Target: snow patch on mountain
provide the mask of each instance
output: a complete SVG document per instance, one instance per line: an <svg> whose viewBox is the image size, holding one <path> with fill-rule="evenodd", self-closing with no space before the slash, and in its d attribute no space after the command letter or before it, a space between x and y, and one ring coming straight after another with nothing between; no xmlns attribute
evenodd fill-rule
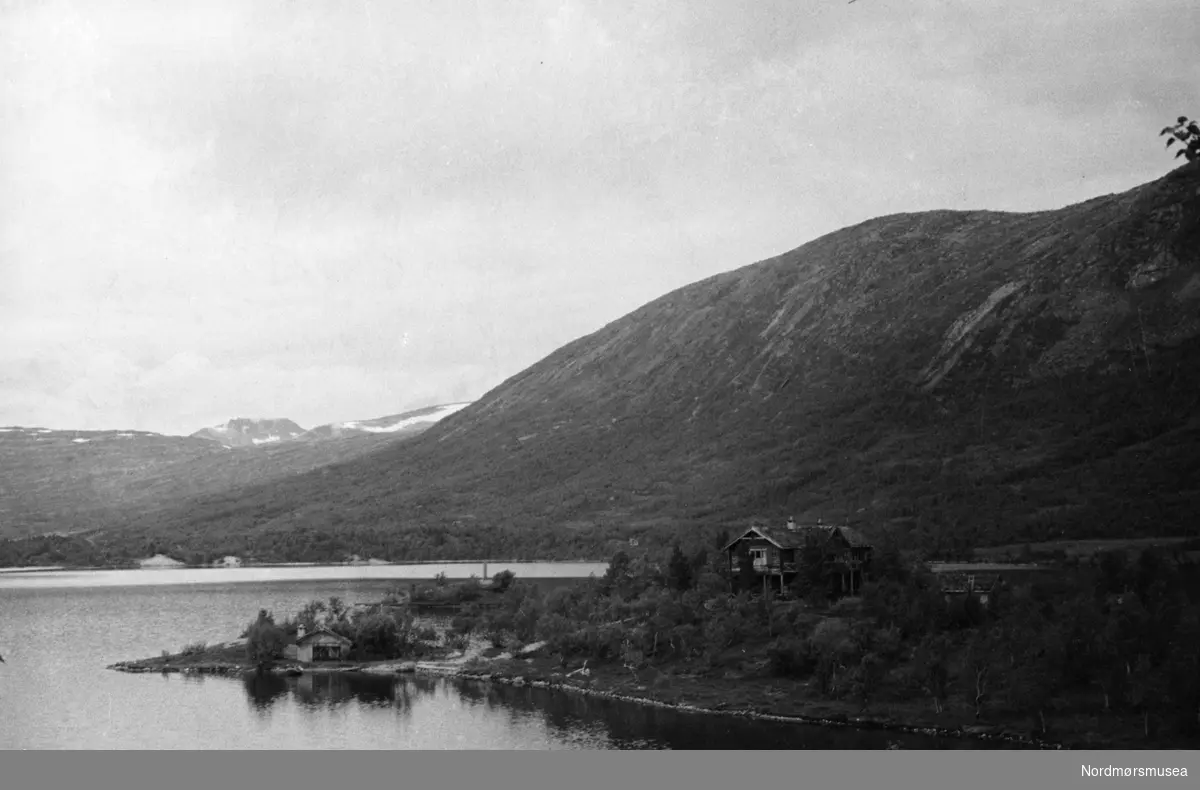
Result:
<svg viewBox="0 0 1200 790"><path fill-rule="evenodd" d="M436 407L436 410L424 414L408 417L401 415L392 422L380 424L376 420L369 423L349 422L341 424L346 428L360 430L373 433L393 433L423 423L434 423L466 407L470 403L460 403Z"/></svg>

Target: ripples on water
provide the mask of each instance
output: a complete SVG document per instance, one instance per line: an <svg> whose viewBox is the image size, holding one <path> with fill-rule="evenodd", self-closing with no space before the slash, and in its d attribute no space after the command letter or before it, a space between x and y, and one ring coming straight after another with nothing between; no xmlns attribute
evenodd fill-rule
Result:
<svg viewBox="0 0 1200 790"><path fill-rule="evenodd" d="M0 749L621 749L884 748L894 734L784 725L686 713L528 687L520 688L425 676L383 677L364 675L249 676L238 678L117 673L104 668L114 662L151 656L199 640L218 642L235 638L261 607L286 617L311 600L336 595L349 603L377 600L394 583L388 579L294 578L236 583L88 587L75 580L71 586L25 585L0 577L0 671ZM958 743L904 735L907 745L923 748L961 747ZM544 587L565 583L562 579L538 582Z"/></svg>

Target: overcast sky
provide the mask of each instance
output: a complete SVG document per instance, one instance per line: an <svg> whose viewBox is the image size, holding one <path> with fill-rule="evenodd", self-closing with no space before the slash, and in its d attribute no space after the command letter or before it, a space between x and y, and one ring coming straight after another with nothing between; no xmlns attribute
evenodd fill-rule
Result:
<svg viewBox="0 0 1200 790"><path fill-rule="evenodd" d="M1200 114L1200 17L1193 0L705 0L588 0L497 2L259 0L0 2L0 424L190 432L238 416L287 416L304 425L385 415L430 404L473 399L551 352L681 285L783 252L834 229L882 214L940 208L1043 209L1133 187L1166 173L1174 164L1156 134L1179 114Z"/></svg>

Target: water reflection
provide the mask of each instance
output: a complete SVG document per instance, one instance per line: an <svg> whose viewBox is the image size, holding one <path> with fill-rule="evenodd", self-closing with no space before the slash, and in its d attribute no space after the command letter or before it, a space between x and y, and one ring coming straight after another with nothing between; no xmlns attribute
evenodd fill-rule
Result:
<svg viewBox="0 0 1200 790"><path fill-rule="evenodd" d="M290 677L276 675L251 673L244 676L243 685L249 704L258 711L265 711L292 696L304 709L336 709L354 705L361 705L374 708L390 708L410 714L417 696L433 694L435 687L429 680L413 678L399 679L392 676L380 676L357 673L311 673Z"/></svg>
<svg viewBox="0 0 1200 790"><path fill-rule="evenodd" d="M288 689L288 683L286 679L280 676L268 673L251 673L244 676L243 683L248 699L253 709L261 713L267 713L274 703L287 695Z"/></svg>
<svg viewBox="0 0 1200 790"><path fill-rule="evenodd" d="M464 698L485 705L489 710L506 711L512 721L533 715L543 720L549 729L559 737L572 738L583 731L610 743L609 748L696 750L714 748L714 744L726 744L722 748L745 749L770 749L881 750L893 741L908 749L1005 748L998 745L961 741L950 741L914 734L750 720L724 716L692 713L630 703L599 697L579 695L532 687L516 687L458 681L456 690Z"/></svg>

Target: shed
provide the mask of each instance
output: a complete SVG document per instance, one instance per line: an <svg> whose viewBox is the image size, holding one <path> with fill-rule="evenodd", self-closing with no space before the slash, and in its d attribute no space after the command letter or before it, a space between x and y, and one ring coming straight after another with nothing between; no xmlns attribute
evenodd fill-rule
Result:
<svg viewBox="0 0 1200 790"><path fill-rule="evenodd" d="M986 605L989 601L991 596L1003 583L1001 575L995 572L986 572L969 573L962 571L952 571L938 574L942 592L948 601L958 596L971 596L977 598L979 602Z"/></svg>
<svg viewBox="0 0 1200 790"><path fill-rule="evenodd" d="M299 632L296 644L297 650L297 659L302 662L310 662L330 660L341 660L345 658L352 643L350 640L323 627L308 633Z"/></svg>

